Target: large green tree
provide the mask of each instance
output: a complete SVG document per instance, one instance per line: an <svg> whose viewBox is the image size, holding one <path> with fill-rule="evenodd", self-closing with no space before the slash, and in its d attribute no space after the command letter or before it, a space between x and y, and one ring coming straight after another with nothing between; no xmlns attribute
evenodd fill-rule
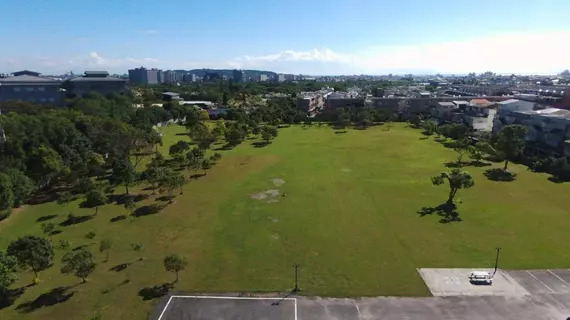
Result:
<svg viewBox="0 0 570 320"><path fill-rule="evenodd" d="M509 161L513 161L522 154L526 145L526 141L525 139L527 132L526 126L518 125L507 125L501 129L498 135L497 141L495 145L495 149L504 159L504 165L503 170L506 171L507 170Z"/></svg>
<svg viewBox="0 0 570 320"><path fill-rule="evenodd" d="M14 199L13 186L12 181L8 175L0 173L0 211L6 210L10 210L14 204Z"/></svg>
<svg viewBox="0 0 570 320"><path fill-rule="evenodd" d="M78 250L69 252L64 255L62 259L62 265L61 272L65 274L72 273L77 277L81 278L83 283L87 282L87 277L95 270L96 264L92 253L86 249L83 248Z"/></svg>
<svg viewBox="0 0 570 320"><path fill-rule="evenodd" d="M474 179L468 172L462 171L459 169L454 169L449 172L443 172L438 175L431 178L432 183L437 186L448 183L450 190L446 204L453 204L456 193L461 189L466 189L470 188L474 186Z"/></svg>
<svg viewBox="0 0 570 320"><path fill-rule="evenodd" d="M13 257L8 255L4 251L0 251L0 298L4 294L11 284L15 282L17 278L16 269L17 260Z"/></svg>
<svg viewBox="0 0 570 320"><path fill-rule="evenodd" d="M54 254L54 250L50 241L41 237L33 236L23 236L11 242L8 247L7 251L8 255L15 257L19 266L23 269L29 268L33 271L35 276L34 283L38 282L38 273L49 268L53 264Z"/></svg>
<svg viewBox="0 0 570 320"><path fill-rule="evenodd" d="M32 192L34 187L33 182L30 178L25 175L25 173L19 170L11 168L6 170L5 173L10 179L12 183L12 190L14 198L13 206L18 207L23 204L26 199Z"/></svg>

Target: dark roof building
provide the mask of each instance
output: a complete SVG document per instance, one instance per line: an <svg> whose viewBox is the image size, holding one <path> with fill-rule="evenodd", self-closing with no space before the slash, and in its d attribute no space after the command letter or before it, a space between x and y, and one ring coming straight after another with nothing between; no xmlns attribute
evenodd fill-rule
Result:
<svg viewBox="0 0 570 320"><path fill-rule="evenodd" d="M64 84L67 91L67 97L80 97L89 92L96 92L104 96L113 93L123 94L127 91L126 84L127 80L110 76L108 72L104 71L86 71L83 76L71 79L68 83Z"/></svg>
<svg viewBox="0 0 570 320"><path fill-rule="evenodd" d="M25 70L23 71L15 72L13 77L0 78L0 102L17 100L30 102L39 104L59 106L63 104L63 97L61 89L62 82L61 81L39 76L40 73Z"/></svg>

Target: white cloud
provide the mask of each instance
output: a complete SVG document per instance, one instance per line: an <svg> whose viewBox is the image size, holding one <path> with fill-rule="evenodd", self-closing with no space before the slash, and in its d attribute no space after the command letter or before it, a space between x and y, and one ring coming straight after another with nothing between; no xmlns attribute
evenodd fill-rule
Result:
<svg viewBox="0 0 570 320"><path fill-rule="evenodd" d="M160 60L153 58L134 58L130 57L122 58L111 58L105 57L101 55L94 51L85 56L81 56L75 57L67 61L67 65L71 67L88 68L97 67L115 69L136 67L140 66L155 65L162 62Z"/></svg>
<svg viewBox="0 0 570 320"><path fill-rule="evenodd" d="M570 39L570 30L529 34L500 34L486 37L467 39L461 41L437 43L421 45L391 46L380 46L354 52L335 52L329 49L315 49L308 51L296 51L288 50L280 53L261 56L243 56L227 61L228 65L239 68L267 68L282 72L325 74L358 73L378 74L385 73L418 73L423 72L458 73L493 71L499 73L518 73L553 74L568 68L570 53L570 44L564 39Z"/></svg>

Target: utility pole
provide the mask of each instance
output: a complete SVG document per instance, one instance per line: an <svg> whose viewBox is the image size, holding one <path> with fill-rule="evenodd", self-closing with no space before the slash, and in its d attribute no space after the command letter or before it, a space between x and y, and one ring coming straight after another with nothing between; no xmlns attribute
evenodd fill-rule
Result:
<svg viewBox="0 0 570 320"><path fill-rule="evenodd" d="M493 277L497 271L499 259L500 251L501 253L501 248L499 247L497 248L496 249L496 260L494 270Z"/></svg>
<svg viewBox="0 0 570 320"><path fill-rule="evenodd" d="M293 290L293 292L299 292L300 290L298 286L298 271L299 265L294 265L295 271L295 286Z"/></svg>

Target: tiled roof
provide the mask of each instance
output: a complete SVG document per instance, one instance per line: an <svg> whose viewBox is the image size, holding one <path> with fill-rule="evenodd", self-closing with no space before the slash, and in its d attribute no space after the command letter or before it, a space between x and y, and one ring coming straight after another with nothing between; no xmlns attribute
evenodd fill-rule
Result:
<svg viewBox="0 0 570 320"><path fill-rule="evenodd" d="M486 106L492 104L491 102L486 99L472 99L470 102L471 104L475 104L481 106Z"/></svg>

